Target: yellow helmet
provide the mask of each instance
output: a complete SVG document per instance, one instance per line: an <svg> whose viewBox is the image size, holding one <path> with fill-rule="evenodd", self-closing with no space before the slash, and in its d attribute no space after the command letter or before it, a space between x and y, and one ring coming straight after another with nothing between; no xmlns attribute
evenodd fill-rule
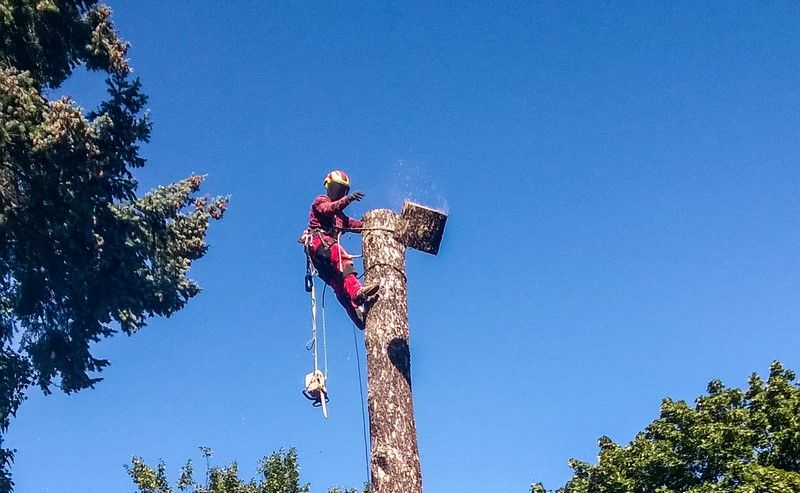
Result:
<svg viewBox="0 0 800 493"><path fill-rule="evenodd" d="M337 183L349 188L350 186L350 181L348 175L344 172L339 170L335 170L330 172L326 177L324 181L324 185L326 190L331 183Z"/></svg>

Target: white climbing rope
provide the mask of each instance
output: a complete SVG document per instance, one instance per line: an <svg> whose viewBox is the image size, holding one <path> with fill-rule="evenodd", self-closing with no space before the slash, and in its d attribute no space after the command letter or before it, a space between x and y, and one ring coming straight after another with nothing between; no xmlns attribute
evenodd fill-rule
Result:
<svg viewBox="0 0 800 493"><path fill-rule="evenodd" d="M327 401L328 401L326 384L327 378L327 342L324 313L324 290L323 293L323 340L324 372L320 372L319 365L317 323L317 310L316 289L313 277L317 274L309 257L308 274L311 278L310 285L312 332L312 338L306 345L306 349L313 349L314 371L306 375L305 382L305 387L303 394L309 399L314 401L314 405L322 407L323 415L327 420L328 415L327 410Z"/></svg>

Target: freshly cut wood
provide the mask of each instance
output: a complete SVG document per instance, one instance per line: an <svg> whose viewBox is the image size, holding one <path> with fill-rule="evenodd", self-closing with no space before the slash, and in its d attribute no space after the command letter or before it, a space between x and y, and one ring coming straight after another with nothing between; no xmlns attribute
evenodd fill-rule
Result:
<svg viewBox="0 0 800 493"><path fill-rule="evenodd" d="M429 208L406 200L401 216L402 224L398 233L400 241L404 243L407 247L416 249L434 255L438 254L439 247L443 236L447 215L441 211Z"/></svg>

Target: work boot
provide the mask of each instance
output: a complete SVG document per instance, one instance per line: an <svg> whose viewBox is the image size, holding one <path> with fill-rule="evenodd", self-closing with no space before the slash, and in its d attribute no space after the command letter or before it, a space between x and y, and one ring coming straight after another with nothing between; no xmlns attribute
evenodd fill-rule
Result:
<svg viewBox="0 0 800 493"><path fill-rule="evenodd" d="M380 287L378 283L371 283L373 284L368 284L360 288L355 297L354 302L355 304L360 306L371 300L371 298L377 294Z"/></svg>

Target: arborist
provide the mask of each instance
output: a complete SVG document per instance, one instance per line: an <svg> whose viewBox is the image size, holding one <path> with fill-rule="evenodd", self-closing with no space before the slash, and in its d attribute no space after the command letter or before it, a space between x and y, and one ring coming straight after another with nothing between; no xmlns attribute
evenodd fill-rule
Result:
<svg viewBox="0 0 800 493"><path fill-rule="evenodd" d="M337 170L329 173L324 180L325 193L316 197L311 207L308 227L304 232L299 241L304 244L309 262L313 265L321 279L332 288L337 298L359 329L364 330L364 305L378 294L379 286L376 282L362 286L357 277L352 258L340 244L341 233L352 232L361 233L362 221L346 216L343 210L353 202L360 201L365 195L360 191L350 192L350 180L345 172Z"/></svg>

